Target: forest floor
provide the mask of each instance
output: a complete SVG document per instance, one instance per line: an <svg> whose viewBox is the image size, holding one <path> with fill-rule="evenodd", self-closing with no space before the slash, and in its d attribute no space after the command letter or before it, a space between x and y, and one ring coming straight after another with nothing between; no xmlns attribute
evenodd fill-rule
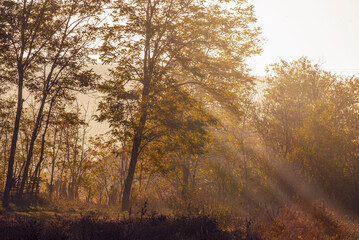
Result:
<svg viewBox="0 0 359 240"><path fill-rule="evenodd" d="M89 239L93 240L98 239L168 239L172 240L189 239L219 239L268 240L276 239L281 240L301 239L305 240L320 239L326 240L351 239L359 239L359 222L353 218L338 214L326 208L318 206L314 212L304 211L300 203L284 207L272 217L259 217L252 218L221 215L164 215L153 212L149 213L143 209L135 213L129 214L120 212L117 207L107 208L95 208L81 204L68 204L62 207L57 204L44 207L35 206L29 207L17 207L13 205L13 211L6 211L0 208L0 239L4 240L21 239L77 239L82 240Z"/></svg>

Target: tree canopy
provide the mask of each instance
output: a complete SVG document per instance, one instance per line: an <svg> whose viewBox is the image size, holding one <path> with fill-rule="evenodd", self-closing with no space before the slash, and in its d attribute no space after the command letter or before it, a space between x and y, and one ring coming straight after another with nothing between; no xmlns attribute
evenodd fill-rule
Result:
<svg viewBox="0 0 359 240"><path fill-rule="evenodd" d="M132 145L131 161L122 201L124 211L129 209L129 195L138 156L151 127L163 124L158 120L164 120L168 122L168 118L177 116L176 112L181 108L178 104L190 104L192 98L198 101L208 100L215 104L219 104L234 111L238 111L238 97L244 85L248 84L251 80L248 73L245 61L247 57L260 52L258 33L259 29L254 25L255 20L252 7L247 5L242 1L221 1L217 2L207 1L149 1L115 1L112 15L115 23L108 26L104 39L102 60L107 63L113 63L117 65L112 72L113 79L103 84L99 89L109 97L99 105L102 112L100 119L108 119L117 132L130 130ZM180 96L173 106L159 105L168 98L176 95ZM196 108L191 108L192 114L196 114ZM159 114L165 114L167 119L163 119Z"/></svg>

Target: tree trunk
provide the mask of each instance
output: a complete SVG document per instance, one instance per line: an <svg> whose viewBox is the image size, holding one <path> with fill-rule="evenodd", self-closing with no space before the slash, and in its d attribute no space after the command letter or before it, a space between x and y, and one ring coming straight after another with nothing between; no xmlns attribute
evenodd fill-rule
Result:
<svg viewBox="0 0 359 240"><path fill-rule="evenodd" d="M20 67L18 67L19 71L18 95L17 104L17 109L12 139L11 146L10 154L8 164L8 169L5 188L3 198L3 205L5 208L9 208L10 192L13 182L13 168L15 156L17 140L19 131L20 122L23 104L23 100L24 101L22 97L23 93L23 88L24 72L20 70Z"/></svg>
<svg viewBox="0 0 359 240"><path fill-rule="evenodd" d="M128 174L125 181L124 189L122 199L122 211L128 211L130 208L130 202L129 197L130 199L131 188L134 176L136 166L138 157L138 152L140 144L142 139L138 136L135 136L133 142L133 146L132 150L130 163L129 165Z"/></svg>
<svg viewBox="0 0 359 240"><path fill-rule="evenodd" d="M40 173L40 167L43 161L44 157L43 158L44 153L45 141L46 130L45 130L42 136L41 151L39 160L37 164L33 175L34 179L31 189L31 192L33 195L35 187L37 183L38 181L39 183Z"/></svg>
<svg viewBox="0 0 359 240"><path fill-rule="evenodd" d="M50 182L49 197L51 201L53 189L53 179L54 175L55 161L57 154L55 154L55 150L56 138L58 129L57 128L57 124L55 127L53 146L52 159L51 173ZM62 131L60 137L60 142L59 144L60 146L61 142Z"/></svg>
<svg viewBox="0 0 359 240"><path fill-rule="evenodd" d="M44 150L46 139L46 135L50 120L51 112L54 101L54 99L52 99L47 116L47 118L45 128L43 134L42 133L41 148L40 157L35 170L34 175L34 179L31 191L32 194L39 181L40 177L40 167L43 161L44 157ZM37 177L38 175L38 179Z"/></svg>
<svg viewBox="0 0 359 240"><path fill-rule="evenodd" d="M41 170L42 170L40 165L38 172L38 175L36 179L36 184L35 193L35 197L37 197L40 189L39 188L40 180Z"/></svg>
<svg viewBox="0 0 359 240"><path fill-rule="evenodd" d="M122 199L122 211L128 211L130 208L130 199L131 189L135 171L136 166L139 154L140 144L141 146L142 137L147 117L147 110L146 112L143 106L143 108L142 115L140 121L140 125L134 137L132 149L130 162L128 172L128 174L125 181Z"/></svg>
<svg viewBox="0 0 359 240"><path fill-rule="evenodd" d="M62 197L62 195L63 189L62 191L63 185L63 179L64 169L64 165L63 163L61 170L61 172L59 182L59 189L58 193L59 193L58 197Z"/></svg>
<svg viewBox="0 0 359 240"><path fill-rule="evenodd" d="M185 201L188 197L189 183L190 169L189 169L186 157L182 157L184 158L183 165L183 180L182 197Z"/></svg>
<svg viewBox="0 0 359 240"><path fill-rule="evenodd" d="M145 73L145 82L142 94L142 99L143 99L141 108L141 116L137 130L134 137L133 142L130 162L127 176L125 182L123 194L122 199L122 211L129 211L130 207L130 199L131 189L135 171L136 166L139 154L139 151L143 136L143 132L146 124L147 118L147 105L146 101L149 94L149 89L150 79Z"/></svg>
<svg viewBox="0 0 359 240"><path fill-rule="evenodd" d="M4 152L4 166L3 170L2 175L4 178L5 180L6 170L7 154L8 149L7 151L8 135L6 131L5 135L5 139ZM3 188L5 188L5 183L5 181L3 182L4 184L2 187Z"/></svg>
<svg viewBox="0 0 359 240"><path fill-rule="evenodd" d="M147 21L145 25L146 31L145 46L144 50L143 67L144 72L143 81L142 100L140 108L140 119L139 124L135 132L135 135L133 141L131 156L128 172L126 179L122 199L122 211L128 211L130 208L130 200L131 188L134 176L136 166L139 154L139 150L140 148L147 119L148 103L148 98L150 91L150 87L152 76L154 66L151 60L151 47L150 43L152 36L152 32L151 17L152 13L150 13L151 9L149 7L147 10Z"/></svg>
<svg viewBox="0 0 359 240"><path fill-rule="evenodd" d="M39 111L37 117L34 129L32 133L32 135L29 148L29 152L28 152L25 166L21 183L19 191L17 196L17 200L20 201L22 200L22 197L26 181L27 181L29 168L32 159L34 146L37 137L41 126L43 115L43 111L46 99L47 94L44 94L43 97Z"/></svg>

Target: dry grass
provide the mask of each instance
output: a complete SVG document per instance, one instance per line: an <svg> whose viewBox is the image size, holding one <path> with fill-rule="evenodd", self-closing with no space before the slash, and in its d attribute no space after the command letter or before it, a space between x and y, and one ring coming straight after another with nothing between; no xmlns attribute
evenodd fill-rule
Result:
<svg viewBox="0 0 359 240"><path fill-rule="evenodd" d="M346 217L320 204L314 204L310 205L307 203L297 203L283 208L277 213L275 217L269 220L260 222L260 227L256 226L260 229L260 236L265 240L270 240L274 239L281 240L301 239L308 240L339 240L359 239L358 229L359 225L350 220Z"/></svg>
<svg viewBox="0 0 359 240"><path fill-rule="evenodd" d="M48 209L29 212L4 212L0 217L0 233L1 239L80 239L169 239L173 240L188 239L231 239L254 240L301 240L344 240L359 239L359 224L352 219L341 214L321 204L296 203L283 207L273 215L263 214L254 218L234 216L227 212L222 214L182 216L169 216L159 215L151 211L134 212L130 215L122 213L115 207L108 209L103 209L99 206L89 204L86 209L82 204L77 203L64 205L60 202ZM60 211L63 206L64 211Z"/></svg>

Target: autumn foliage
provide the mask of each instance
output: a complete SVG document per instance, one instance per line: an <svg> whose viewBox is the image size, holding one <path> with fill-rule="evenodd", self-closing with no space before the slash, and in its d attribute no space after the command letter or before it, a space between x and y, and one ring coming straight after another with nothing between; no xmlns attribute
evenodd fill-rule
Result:
<svg viewBox="0 0 359 240"><path fill-rule="evenodd" d="M359 78L352 76L345 77L323 70L320 65L304 56L292 62L282 60L269 66L266 77L252 76L246 60L261 52L262 42L253 7L245 1L161 0L75 0L3 0L0 5L0 187L3 206L0 228L7 238L86 239L177 239L357 239L359 203Z"/></svg>

